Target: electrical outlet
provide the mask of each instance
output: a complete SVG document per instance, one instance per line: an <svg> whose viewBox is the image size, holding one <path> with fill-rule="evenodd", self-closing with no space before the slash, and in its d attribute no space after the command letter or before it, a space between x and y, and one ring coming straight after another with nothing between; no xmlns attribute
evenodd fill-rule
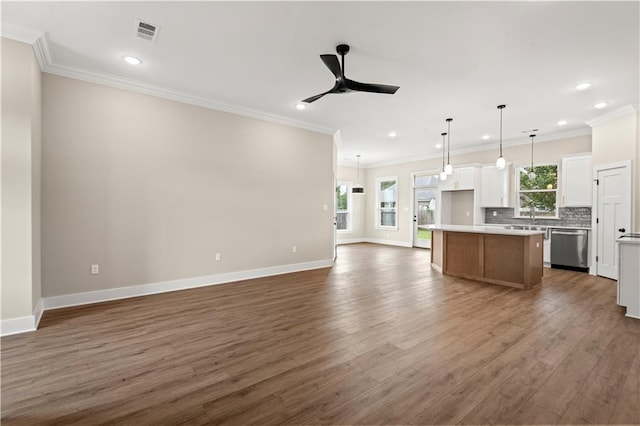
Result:
<svg viewBox="0 0 640 426"><path fill-rule="evenodd" d="M328 211L328 206L327 204L323 204L323 211Z"/></svg>
<svg viewBox="0 0 640 426"><path fill-rule="evenodd" d="M470 216L470 212L468 211L466 211L466 216L469 217Z"/></svg>
<svg viewBox="0 0 640 426"><path fill-rule="evenodd" d="M294 244L294 246L292 246L292 253L296 253L297 252L297 248Z"/></svg>
<svg viewBox="0 0 640 426"><path fill-rule="evenodd" d="M539 248L540 246L539 242L536 242L536 248Z"/></svg>
<svg viewBox="0 0 640 426"><path fill-rule="evenodd" d="M220 260L221 262L221 255L220 253L216 253L215 256L215 260L219 262Z"/></svg>
<svg viewBox="0 0 640 426"><path fill-rule="evenodd" d="M92 264L90 269L90 273L93 274L99 274L99 265L97 264Z"/></svg>

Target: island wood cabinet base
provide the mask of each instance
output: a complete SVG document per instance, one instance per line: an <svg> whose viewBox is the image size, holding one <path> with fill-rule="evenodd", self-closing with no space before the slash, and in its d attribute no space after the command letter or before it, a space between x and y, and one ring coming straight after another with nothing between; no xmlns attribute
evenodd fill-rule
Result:
<svg viewBox="0 0 640 426"><path fill-rule="evenodd" d="M437 230L432 230L431 266L444 274L479 281L524 289L529 289L541 282L543 271L543 236L539 234L526 236L457 232Z"/></svg>

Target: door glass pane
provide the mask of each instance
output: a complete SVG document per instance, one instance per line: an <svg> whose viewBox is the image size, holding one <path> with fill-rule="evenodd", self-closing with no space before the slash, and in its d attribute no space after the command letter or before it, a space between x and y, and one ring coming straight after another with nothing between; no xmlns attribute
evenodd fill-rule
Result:
<svg viewBox="0 0 640 426"><path fill-rule="evenodd" d="M436 191L433 189L416 189L417 205L417 226L434 224L435 222L434 216L436 207ZM417 238L420 240L430 240L430 232L426 230L418 229Z"/></svg>

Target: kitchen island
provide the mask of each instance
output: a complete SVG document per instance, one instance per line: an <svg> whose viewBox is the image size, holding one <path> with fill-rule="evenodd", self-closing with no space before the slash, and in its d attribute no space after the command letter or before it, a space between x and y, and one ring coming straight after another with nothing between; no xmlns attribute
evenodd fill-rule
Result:
<svg viewBox="0 0 640 426"><path fill-rule="evenodd" d="M498 227L447 225L429 225L421 228L432 231L431 246L431 266L446 275L523 289L529 289L541 282L543 271L543 237L544 231L507 229Z"/></svg>

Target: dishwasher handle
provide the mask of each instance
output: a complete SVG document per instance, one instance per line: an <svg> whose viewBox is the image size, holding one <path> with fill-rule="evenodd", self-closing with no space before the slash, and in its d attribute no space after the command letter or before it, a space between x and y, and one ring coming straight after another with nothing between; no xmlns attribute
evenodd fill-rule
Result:
<svg viewBox="0 0 640 426"><path fill-rule="evenodd" d="M584 235L589 231L583 230L575 230L571 231L561 230L553 230L551 231L552 235Z"/></svg>

